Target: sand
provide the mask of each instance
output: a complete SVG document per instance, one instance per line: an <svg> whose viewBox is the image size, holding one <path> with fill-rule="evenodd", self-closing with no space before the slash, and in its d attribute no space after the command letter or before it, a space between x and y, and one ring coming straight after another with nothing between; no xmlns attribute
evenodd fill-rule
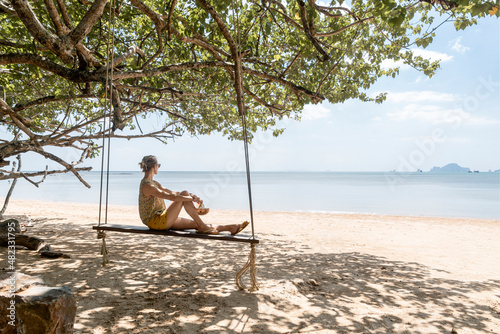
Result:
<svg viewBox="0 0 500 334"><path fill-rule="evenodd" d="M234 273L244 265L251 248L246 244L107 232L107 241L111 263L106 267L101 266L100 243L91 227L97 223L98 205L12 200L6 215L24 215L32 220L27 233L45 239L54 249L70 255L71 259L42 259L33 251L17 250L17 269L22 273L41 276L49 286L68 285L76 295L78 306L74 333L460 333L500 333L500 220L489 220L343 214L255 212L255 230L261 242L257 248L257 265L260 290L252 293L238 290L234 283ZM140 224L136 206L111 206L109 210L109 224ZM206 219L207 223L220 224L239 222L249 218L249 213L240 211L220 211L212 209ZM4 262L6 251L4 247L0 251Z"/></svg>

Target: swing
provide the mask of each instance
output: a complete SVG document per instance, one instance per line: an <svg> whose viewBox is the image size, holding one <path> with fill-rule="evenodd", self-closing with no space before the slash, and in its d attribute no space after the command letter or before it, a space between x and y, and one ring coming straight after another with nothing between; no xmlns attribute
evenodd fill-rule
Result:
<svg viewBox="0 0 500 334"><path fill-rule="evenodd" d="M109 263L108 256L108 251L106 245L106 235L105 231L113 232L143 234L176 237L203 239L214 241L224 241L245 243L249 243L251 247L249 258L243 268L236 273L235 280L237 286L241 291L248 288L241 281L244 274L250 269L251 282L252 284L248 291L252 292L258 290L259 286L257 282L255 265L256 257L255 246L259 243L259 239L255 236L254 227L252 199L248 147L248 139L246 119L246 114L242 100L241 77L235 76L236 85L239 85L238 100L238 108L242 117L242 126L243 130L248 194L249 198L250 220L252 231L252 235L204 234L196 233L196 231L188 229L184 230L153 230L146 226L107 224L109 179L110 147L110 134L107 135L107 154L105 211L104 223L101 225L101 218L103 197L104 171L104 165L106 146L106 119L109 118L109 123L111 126L112 108L111 102L109 102L109 116L103 118L103 139L101 169L100 196L98 225L91 228L98 231L97 238L102 240L101 253L103 257L103 266ZM110 51L110 43L114 47L114 12L112 11L113 1L111 1L110 8L109 25L113 27L108 30L107 55L107 64L113 64L114 52ZM111 101L113 92L112 86L113 78L113 67L106 70L106 78L105 101ZM203 215L208 213L209 209L200 205L197 209L198 214ZM240 46L238 42L238 55L241 54ZM109 62L109 56L111 52L111 62ZM238 39L239 37L239 23L238 25ZM241 62L235 66L241 66Z"/></svg>

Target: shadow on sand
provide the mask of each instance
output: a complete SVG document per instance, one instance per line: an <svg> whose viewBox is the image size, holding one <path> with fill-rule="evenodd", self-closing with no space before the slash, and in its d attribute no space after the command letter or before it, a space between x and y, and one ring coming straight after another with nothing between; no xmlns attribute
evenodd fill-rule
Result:
<svg viewBox="0 0 500 334"><path fill-rule="evenodd" d="M99 252L100 243L90 225L78 226L49 220L35 222L33 233L51 243L58 250L71 255L72 259L42 260L31 251L18 251L17 267L20 272L33 275L41 275L49 286L68 285L76 295L78 306L75 333L309 333L450 333L453 329L460 333L489 333L492 324L500 321L499 307L494 301L500 300L500 280L472 282L430 277L431 268L416 263L400 262L364 253L311 253L307 245L274 238L268 242L265 235L261 235L261 244L257 247L258 275L262 288L258 293L239 292L233 282L235 272L245 263L250 246L230 243L108 232L107 242L110 252L111 263L103 269ZM492 300L484 299L484 295L490 295Z"/></svg>

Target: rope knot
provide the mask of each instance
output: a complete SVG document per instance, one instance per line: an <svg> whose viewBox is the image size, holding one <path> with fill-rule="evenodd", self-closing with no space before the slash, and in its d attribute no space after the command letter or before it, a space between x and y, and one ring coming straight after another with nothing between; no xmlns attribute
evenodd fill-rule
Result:
<svg viewBox="0 0 500 334"><path fill-rule="evenodd" d="M244 290L248 288L241 282L241 281L244 274L250 269L250 276L252 285L249 289L250 292L253 292L259 290L259 285L257 281L256 268L256 255L255 244L251 243L251 251L248 259L246 263L242 269L237 273L235 278L235 282L237 286L240 290Z"/></svg>
<svg viewBox="0 0 500 334"><path fill-rule="evenodd" d="M108 255L109 253L106 246L106 235L104 231L98 231L97 237L98 239L102 239L101 254L103 257L102 265L105 266L109 263Z"/></svg>

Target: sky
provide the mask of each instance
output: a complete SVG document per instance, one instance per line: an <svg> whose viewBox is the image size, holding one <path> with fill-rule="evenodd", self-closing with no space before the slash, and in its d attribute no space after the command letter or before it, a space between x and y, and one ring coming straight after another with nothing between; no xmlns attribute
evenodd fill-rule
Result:
<svg viewBox="0 0 500 334"><path fill-rule="evenodd" d="M372 97L381 92L387 92L387 100L381 104L352 101L335 105L325 102L321 104L305 106L301 122L286 120L279 124L287 129L282 135L276 138L269 133L258 132L250 148L250 165L252 171L414 171L420 169L428 172L432 167L455 163L474 170L484 171L500 169L500 97L499 78L500 24L498 19L488 18L464 31L455 31L452 23L443 25L438 31L433 43L418 53L433 60L441 58L441 67L431 79L407 66L401 66L400 75L395 78L381 78L368 92ZM153 154L157 156L164 171L223 171L244 170L243 142L231 142L216 133L206 136L178 138L165 145L151 139L130 141L113 139L110 171L139 171L138 164L144 155ZM22 162L25 168L31 170L42 170L47 162L30 157ZM100 158L84 162L83 166L91 166L100 171ZM78 160L79 154L66 152L60 156L68 161ZM385 66L395 66L388 61Z"/></svg>

